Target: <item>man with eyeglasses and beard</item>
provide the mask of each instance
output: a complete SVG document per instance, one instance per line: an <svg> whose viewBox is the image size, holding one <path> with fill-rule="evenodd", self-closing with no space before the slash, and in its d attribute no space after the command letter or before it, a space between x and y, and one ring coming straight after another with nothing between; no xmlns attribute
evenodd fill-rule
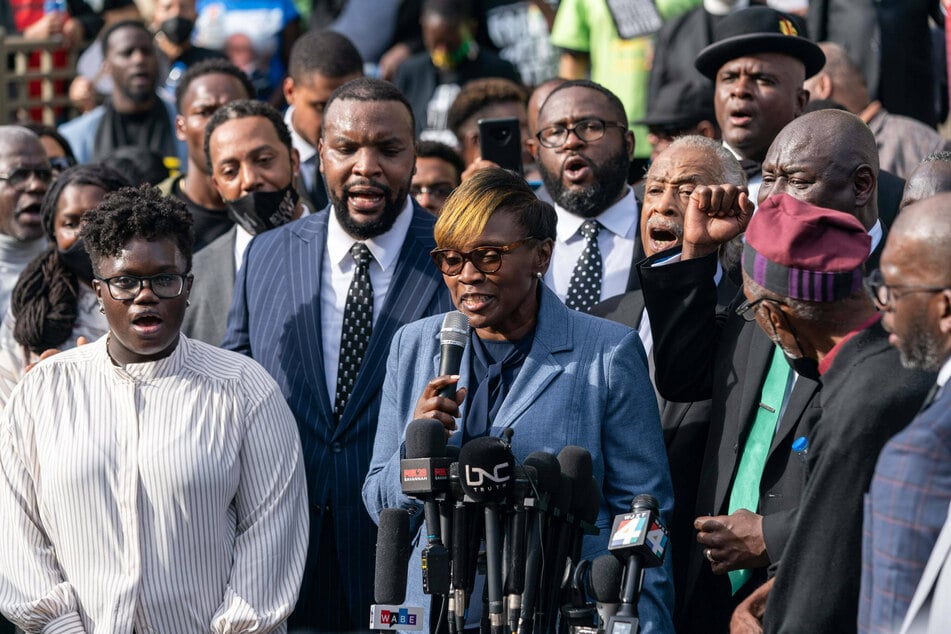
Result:
<svg viewBox="0 0 951 634"><path fill-rule="evenodd" d="M46 248L41 215L41 203L52 177L50 165L40 140L34 133L25 128L17 126L0 126L0 310L5 312L9 303L10 295L23 268Z"/></svg>
<svg viewBox="0 0 951 634"><path fill-rule="evenodd" d="M529 141L546 189L552 200L558 217L557 236L552 264L545 276L546 283L569 308L586 311L597 302L639 287L634 263L644 257L639 238L639 205L626 181L634 144L634 136L628 128L624 107L617 96L599 84L585 80L568 81L553 89L539 111L537 122L538 132Z"/></svg>
<svg viewBox="0 0 951 634"><path fill-rule="evenodd" d="M324 211L256 236L248 247L236 283L224 347L253 356L275 377L297 420L304 450L311 514L310 545L300 599L289 626L339 632L365 629L372 597L376 527L361 502L361 489L371 459L390 339L403 324L452 309L440 272L429 261L435 218L408 196L416 158L413 111L406 99L391 83L360 77L336 89L326 104L319 146L321 168L331 203Z"/></svg>

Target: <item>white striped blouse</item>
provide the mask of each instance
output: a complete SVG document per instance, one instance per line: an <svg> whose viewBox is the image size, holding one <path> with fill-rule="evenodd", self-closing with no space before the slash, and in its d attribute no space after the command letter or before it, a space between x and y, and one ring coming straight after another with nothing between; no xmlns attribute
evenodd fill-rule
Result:
<svg viewBox="0 0 951 634"><path fill-rule="evenodd" d="M24 631L110 633L285 632L287 618L296 603L308 542L307 498L298 432L293 416L273 379L254 360L182 337L174 352L165 359L118 368L106 353L106 338L55 356L37 365L14 390L0 426L0 610Z"/></svg>

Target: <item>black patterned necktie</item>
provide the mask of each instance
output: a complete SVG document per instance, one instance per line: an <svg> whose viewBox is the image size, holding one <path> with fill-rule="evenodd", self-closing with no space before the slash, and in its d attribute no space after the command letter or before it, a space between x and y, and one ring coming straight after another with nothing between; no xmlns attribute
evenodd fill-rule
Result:
<svg viewBox="0 0 951 634"><path fill-rule="evenodd" d="M602 279L602 259L597 240L601 225L597 220L589 219L581 226L581 232L585 239L585 248L578 259L570 280L565 303L569 308L584 312L600 300Z"/></svg>
<svg viewBox="0 0 951 634"><path fill-rule="evenodd" d="M344 310L337 378L334 410L336 417L340 419L353 388L372 332L373 312L373 292L369 271L369 265L372 255L366 245L358 242L354 244L350 251L355 263L352 280L349 289Z"/></svg>

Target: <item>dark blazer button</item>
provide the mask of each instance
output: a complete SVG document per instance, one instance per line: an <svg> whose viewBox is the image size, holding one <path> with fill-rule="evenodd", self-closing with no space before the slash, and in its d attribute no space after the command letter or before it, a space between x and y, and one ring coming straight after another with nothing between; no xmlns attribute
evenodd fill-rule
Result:
<svg viewBox="0 0 951 634"><path fill-rule="evenodd" d="M335 453L339 453L343 451L343 446L342 444L338 442L334 442L331 446L331 450Z"/></svg>

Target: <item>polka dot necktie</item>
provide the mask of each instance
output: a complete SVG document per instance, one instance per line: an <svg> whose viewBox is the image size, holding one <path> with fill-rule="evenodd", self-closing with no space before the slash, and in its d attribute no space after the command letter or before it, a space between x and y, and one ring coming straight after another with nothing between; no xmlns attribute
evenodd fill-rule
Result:
<svg viewBox="0 0 951 634"><path fill-rule="evenodd" d="M352 280L350 285L344 310L334 409L335 415L339 421L354 386L372 332L373 312L373 292L369 272L369 266L372 256L367 246L359 242L354 244L350 251L355 263Z"/></svg>
<svg viewBox="0 0 951 634"><path fill-rule="evenodd" d="M565 302L568 308L585 312L600 300L602 277L602 259L597 239L601 225L597 220L589 219L581 226L581 232L585 239L585 247L576 264L571 277Z"/></svg>

